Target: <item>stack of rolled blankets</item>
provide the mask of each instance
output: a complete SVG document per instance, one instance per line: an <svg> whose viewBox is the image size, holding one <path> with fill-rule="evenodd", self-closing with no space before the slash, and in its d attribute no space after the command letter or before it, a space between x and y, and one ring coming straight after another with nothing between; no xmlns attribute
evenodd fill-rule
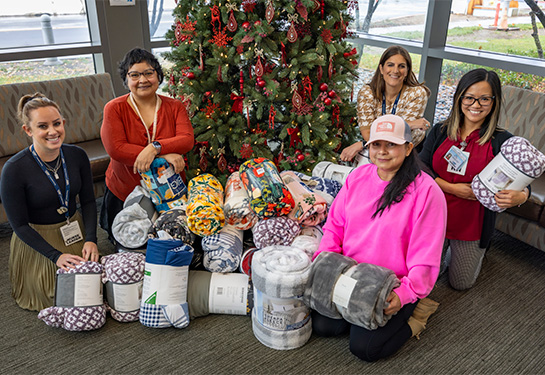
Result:
<svg viewBox="0 0 545 375"><path fill-rule="evenodd" d="M311 263L310 259L302 250L287 246L273 245L255 252L252 262L252 279L254 286L254 307L252 313L252 326L255 337L264 345L273 349L282 350L294 349L303 346L311 336L312 326L310 315L310 310L304 303L302 298L309 275Z"/></svg>

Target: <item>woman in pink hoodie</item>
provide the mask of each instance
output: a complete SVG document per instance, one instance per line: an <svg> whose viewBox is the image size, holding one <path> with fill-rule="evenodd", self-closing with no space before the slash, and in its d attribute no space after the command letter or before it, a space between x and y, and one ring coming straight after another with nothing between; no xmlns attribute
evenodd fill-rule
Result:
<svg viewBox="0 0 545 375"><path fill-rule="evenodd" d="M372 330L353 325L342 319L331 319L313 311L313 328L315 333L324 336L338 335L350 329L350 349L356 356L367 361L372 361L392 355L411 337L417 335L424 329L427 318L436 308L438 304L428 299L423 300L415 311L418 302L430 293L438 277L446 225L446 204L443 192L430 176L421 171L411 140L411 129L400 116L386 115L376 119L372 124L368 146L373 164L364 165L354 170L348 177L343 187L332 204L324 229L324 235L314 259L320 252L328 251L339 253L352 258L358 262L378 265L392 270L400 280L400 285L389 294L384 311L386 315L394 315L385 326ZM414 310L415 316L409 320Z"/></svg>

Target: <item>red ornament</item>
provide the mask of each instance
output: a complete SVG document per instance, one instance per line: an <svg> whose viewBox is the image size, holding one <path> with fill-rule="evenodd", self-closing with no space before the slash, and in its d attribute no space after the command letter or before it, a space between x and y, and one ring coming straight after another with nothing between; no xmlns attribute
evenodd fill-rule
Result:
<svg viewBox="0 0 545 375"><path fill-rule="evenodd" d="M324 42L328 44L330 44L333 38L330 30L328 29L324 29L321 34L321 36Z"/></svg>
<svg viewBox="0 0 545 375"><path fill-rule="evenodd" d="M288 31L287 38L288 41L292 43L296 42L298 38L298 35L293 23L292 23Z"/></svg>
<svg viewBox="0 0 545 375"><path fill-rule="evenodd" d="M320 91L324 92L328 90L328 85L325 83L321 83L319 87Z"/></svg>
<svg viewBox="0 0 545 375"><path fill-rule="evenodd" d="M240 154L243 159L247 159L251 158L252 154L253 154L253 150L250 144L246 143L244 144L243 144L240 150Z"/></svg>
<svg viewBox="0 0 545 375"><path fill-rule="evenodd" d="M323 70L322 66L318 65L317 70L317 80L320 82L322 80L323 74Z"/></svg>
<svg viewBox="0 0 545 375"><path fill-rule="evenodd" d="M230 15L228 21L227 28L230 32L234 32L236 31L238 26L236 20L234 16L234 13L231 9Z"/></svg>
<svg viewBox="0 0 545 375"><path fill-rule="evenodd" d="M272 1L269 1L266 9L266 13L265 17L268 22L271 23L274 17L274 7L272 3Z"/></svg>
<svg viewBox="0 0 545 375"><path fill-rule="evenodd" d="M258 20L253 23L255 24L253 25L258 26L262 24L262 21L260 20Z"/></svg>
<svg viewBox="0 0 545 375"><path fill-rule="evenodd" d="M250 22L246 21L244 22L243 22L242 26L245 31L248 31L249 30L251 25L250 26Z"/></svg>
<svg viewBox="0 0 545 375"><path fill-rule="evenodd" d="M334 90L330 90L328 93L329 98L333 99L334 98L336 97L336 92Z"/></svg>
<svg viewBox="0 0 545 375"><path fill-rule="evenodd" d="M188 79L195 79L195 74L192 72L188 72L186 76L187 76Z"/></svg>
<svg viewBox="0 0 545 375"><path fill-rule="evenodd" d="M217 164L218 166L218 168L222 173L225 172L227 166L227 162L223 153L221 153Z"/></svg>
<svg viewBox="0 0 545 375"><path fill-rule="evenodd" d="M301 162L305 160L305 155L301 153L302 154L298 154L296 157L299 162Z"/></svg>
<svg viewBox="0 0 545 375"><path fill-rule="evenodd" d="M298 149L295 150L295 155L297 155L301 154L301 151Z"/></svg>
<svg viewBox="0 0 545 375"><path fill-rule="evenodd" d="M206 148L204 147L202 147L200 151L200 157L199 166L201 170L201 171L205 172L208 166L208 164L206 152Z"/></svg>
<svg viewBox="0 0 545 375"><path fill-rule="evenodd" d="M266 85L266 81L261 79L260 78L257 82L257 85L261 88L265 87Z"/></svg>
<svg viewBox="0 0 545 375"><path fill-rule="evenodd" d="M324 104L329 105L327 106L331 105L332 101L330 98L325 98L324 100Z"/></svg>

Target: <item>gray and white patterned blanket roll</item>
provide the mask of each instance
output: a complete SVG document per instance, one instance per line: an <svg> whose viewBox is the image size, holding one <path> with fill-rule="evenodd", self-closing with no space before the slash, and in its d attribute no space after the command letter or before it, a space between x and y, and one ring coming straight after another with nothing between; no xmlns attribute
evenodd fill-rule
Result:
<svg viewBox="0 0 545 375"><path fill-rule="evenodd" d="M206 269L211 272L224 273L235 272L240 264L243 248L243 231L238 229L231 225L225 225L219 232L209 236L202 238L202 246L204 253L203 264Z"/></svg>
<svg viewBox="0 0 545 375"><path fill-rule="evenodd" d="M259 249L274 245L282 245L287 246L291 244L295 237L299 235L301 228L298 222L285 216L280 216L278 217L273 217L259 220L252 229L254 245Z"/></svg>

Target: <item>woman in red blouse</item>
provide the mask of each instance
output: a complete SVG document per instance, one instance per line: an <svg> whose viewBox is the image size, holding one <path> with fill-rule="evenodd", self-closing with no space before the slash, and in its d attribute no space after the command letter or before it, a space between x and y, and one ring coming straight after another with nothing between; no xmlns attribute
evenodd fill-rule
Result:
<svg viewBox="0 0 545 375"><path fill-rule="evenodd" d="M421 160L432 170L436 181L445 194L448 209L445 254L450 245L449 281L452 287L459 290L471 288L474 284L480 271L485 252L489 245L495 222L495 213L487 209L478 202L471 188L471 181L494 157L498 153L503 142L513 135L497 126L501 107L501 84L499 78L495 72L482 69L476 69L467 73L461 78L455 91L451 113L445 122L437 124L433 127L427 137L420 155ZM529 196L529 188L522 191L504 190L497 193L495 198L499 207L507 208L524 203Z"/></svg>

